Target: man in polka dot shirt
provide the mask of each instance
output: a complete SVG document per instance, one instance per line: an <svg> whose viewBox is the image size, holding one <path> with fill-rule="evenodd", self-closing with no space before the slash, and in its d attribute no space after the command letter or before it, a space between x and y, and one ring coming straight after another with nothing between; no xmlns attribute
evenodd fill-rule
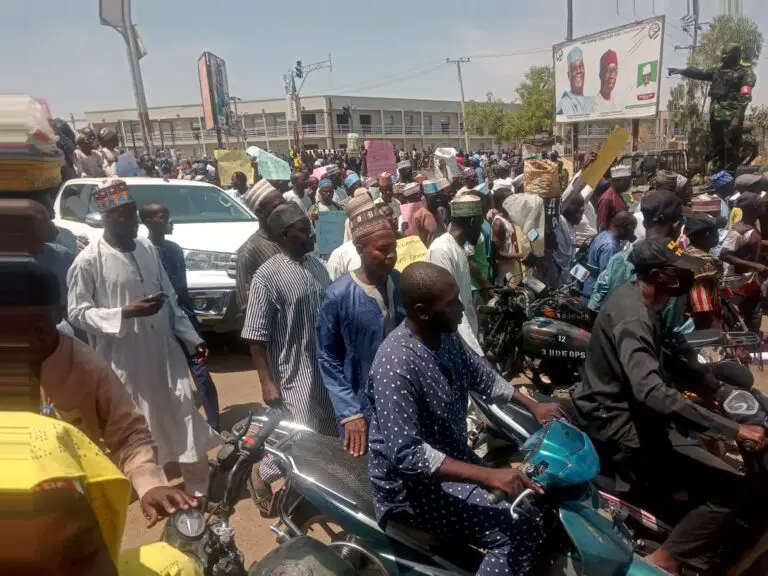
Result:
<svg viewBox="0 0 768 576"><path fill-rule="evenodd" d="M478 575L525 574L532 568L535 549L542 536L538 520L531 515L512 521L508 503L493 505L487 503L488 490L499 489L513 496L528 488L541 491L529 478L514 468L494 469L484 466L468 447L466 421L469 389L474 390L496 401L516 400L529 408L540 421L564 415L558 405L540 404L521 394L468 349L457 332L463 311L457 284L450 272L434 263L418 262L406 267L401 278L401 293L407 316L405 321L388 335L379 348L370 372L368 387L373 414L369 432L369 465L378 522L383 526L392 518L447 539L460 539L487 552Z"/></svg>

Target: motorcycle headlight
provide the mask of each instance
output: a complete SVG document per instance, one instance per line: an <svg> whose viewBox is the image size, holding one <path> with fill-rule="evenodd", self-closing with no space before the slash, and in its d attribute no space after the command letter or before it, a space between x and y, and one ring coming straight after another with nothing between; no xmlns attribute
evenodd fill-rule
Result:
<svg viewBox="0 0 768 576"><path fill-rule="evenodd" d="M192 271L215 270L227 271L234 255L230 253L191 250L183 250L185 261L186 269Z"/></svg>

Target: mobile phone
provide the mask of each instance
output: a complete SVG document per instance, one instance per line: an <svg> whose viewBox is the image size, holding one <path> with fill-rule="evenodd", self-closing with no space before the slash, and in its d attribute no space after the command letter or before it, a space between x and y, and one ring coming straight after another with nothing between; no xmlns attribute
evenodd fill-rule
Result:
<svg viewBox="0 0 768 576"><path fill-rule="evenodd" d="M590 274L588 270L583 266L577 263L570 271L570 275L582 282L584 282L589 278Z"/></svg>
<svg viewBox="0 0 768 576"><path fill-rule="evenodd" d="M530 242L534 242L535 241L539 238L539 234L537 230L535 229L531 229L527 234L527 236Z"/></svg>
<svg viewBox="0 0 768 576"><path fill-rule="evenodd" d="M151 297L154 299L160 301L164 303L168 298L168 295L163 292L161 292Z"/></svg>

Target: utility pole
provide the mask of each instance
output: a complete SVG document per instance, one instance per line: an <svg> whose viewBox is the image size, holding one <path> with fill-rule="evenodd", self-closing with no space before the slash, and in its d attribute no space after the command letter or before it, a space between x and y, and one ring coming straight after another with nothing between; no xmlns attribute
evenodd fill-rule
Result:
<svg viewBox="0 0 768 576"><path fill-rule="evenodd" d="M574 170L576 170L576 159L578 154L579 142L579 122L575 122L571 125L572 137L572 156L574 164ZM566 39L568 41L573 40L573 0L566 0L567 8Z"/></svg>
<svg viewBox="0 0 768 576"><path fill-rule="evenodd" d="M699 0L692 0L691 13L688 13L681 18L682 30L687 33L691 33L692 37L692 44L688 46L675 45L675 50L690 50L691 52L697 48L698 44L698 32L702 24L708 24L700 22L700 4Z"/></svg>
<svg viewBox="0 0 768 576"><path fill-rule="evenodd" d="M446 58L446 63L455 63L457 67L457 71L461 97L461 104L463 131L464 131L465 149L466 153L470 153L470 145L466 122L465 105L465 97L461 65L465 63L469 63L471 60L467 57L460 57L460 58L453 60Z"/></svg>
<svg viewBox="0 0 768 576"><path fill-rule="evenodd" d="M303 121L301 112L300 93L301 89L309 74L314 71L327 68L332 72L332 58L329 52L329 59L309 64L303 64L301 60L298 60L295 65L284 78L288 100L295 107L296 115L294 134L294 144L298 149L303 149ZM300 78L302 83L297 87L295 82L296 78Z"/></svg>

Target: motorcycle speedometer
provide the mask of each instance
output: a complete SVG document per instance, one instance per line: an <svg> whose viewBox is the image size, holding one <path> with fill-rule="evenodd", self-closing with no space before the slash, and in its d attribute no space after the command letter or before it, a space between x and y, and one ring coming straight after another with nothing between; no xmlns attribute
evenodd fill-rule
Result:
<svg viewBox="0 0 768 576"><path fill-rule="evenodd" d="M201 511L196 509L189 509L178 513L174 515L173 522L175 528L184 538L192 540L199 539L205 531L206 525L205 519Z"/></svg>

